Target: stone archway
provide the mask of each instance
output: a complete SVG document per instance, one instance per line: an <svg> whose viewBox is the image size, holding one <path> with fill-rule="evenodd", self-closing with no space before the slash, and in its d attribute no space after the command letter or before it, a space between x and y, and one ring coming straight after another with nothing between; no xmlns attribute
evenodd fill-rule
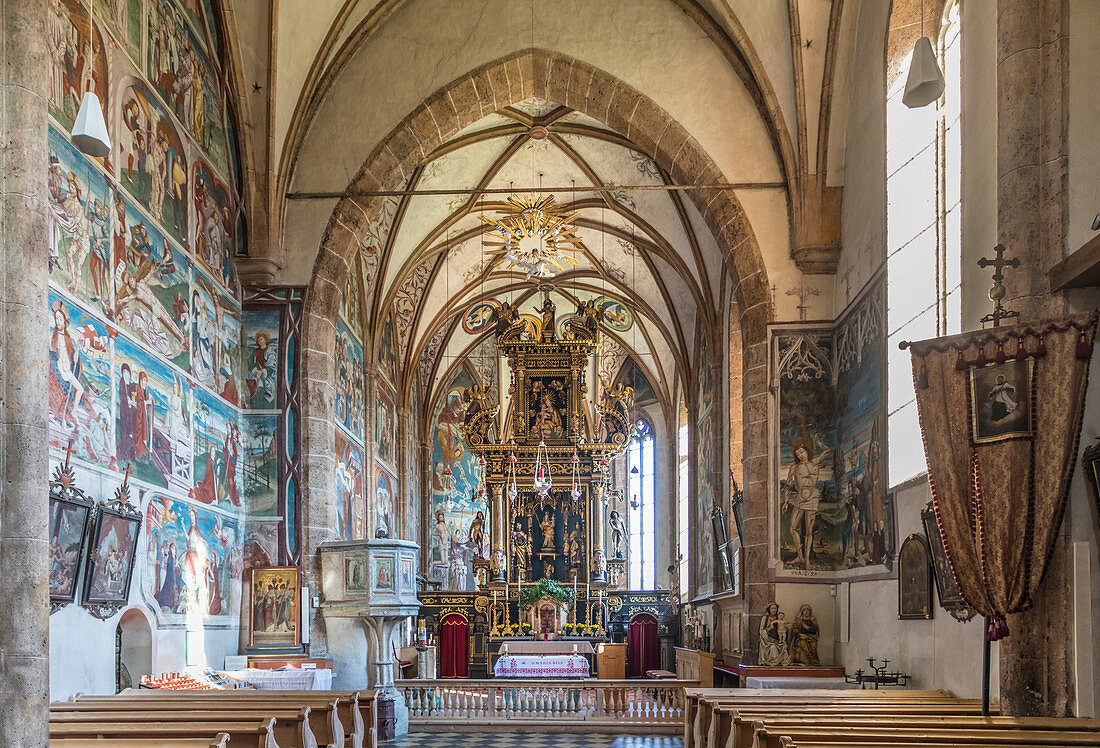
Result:
<svg viewBox="0 0 1100 748"><path fill-rule="evenodd" d="M488 114L533 96L553 100L599 120L625 136L669 174L678 185L723 183L723 175L697 141L678 123L642 93L597 68L569 56L542 49L528 49L501 58L460 77L433 94L401 122L372 151L333 212L320 245L306 301L302 368L306 392L303 402L305 464L302 541L309 558L319 543L331 538L330 501L310 499L333 496L333 428L335 393L333 370L336 318L351 262L369 225L383 209L383 198L356 196L371 191L399 189L418 164L451 136ZM732 303L737 305L742 345L745 438L742 457L746 524L757 541L746 548L746 569L759 581L746 585L745 600L756 611L772 600L771 584L764 581L766 562L767 430L766 324L771 315L766 272L757 241L733 189L688 193L722 250L732 283ZM722 310L710 310L715 321L705 332L710 351L721 351ZM310 561L302 571L315 587L319 582L319 561Z"/></svg>

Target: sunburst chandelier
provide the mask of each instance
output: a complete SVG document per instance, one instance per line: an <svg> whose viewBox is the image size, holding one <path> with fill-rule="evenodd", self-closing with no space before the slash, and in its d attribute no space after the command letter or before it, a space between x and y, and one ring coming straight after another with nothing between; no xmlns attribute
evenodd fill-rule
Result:
<svg viewBox="0 0 1100 748"><path fill-rule="evenodd" d="M572 223L578 213L566 215L553 196L513 195L506 200L511 207L495 218L482 216L481 220L495 229L488 236L487 246L498 247L486 254L503 256L513 265L526 271L526 279L553 277L556 272L578 265L578 261L568 254L584 250L583 243L576 233L577 227Z"/></svg>

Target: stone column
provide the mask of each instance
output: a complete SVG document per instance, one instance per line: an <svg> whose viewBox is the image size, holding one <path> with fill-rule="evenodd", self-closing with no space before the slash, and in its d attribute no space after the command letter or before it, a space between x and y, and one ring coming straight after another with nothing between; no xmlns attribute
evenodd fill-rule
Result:
<svg viewBox="0 0 1100 748"><path fill-rule="evenodd" d="M46 167L48 162L47 93L51 66L46 50L46 19L49 5L38 0L3 0L0 4L0 23L3 29L0 127L2 131L0 234L3 244L0 256L0 373L0 452L3 462L0 490L0 578L5 579L0 604L0 745L12 748L47 745L48 663L48 449L47 342L49 331L47 303L47 204Z"/></svg>
<svg viewBox="0 0 1100 748"><path fill-rule="evenodd" d="M490 582L494 584L507 582L507 533L508 529L506 513L503 498L503 485L487 484L487 489L490 495L491 535L490 570Z"/></svg>
<svg viewBox="0 0 1100 748"><path fill-rule="evenodd" d="M1067 219L1069 8L1065 0L997 0L997 167L998 237L1012 255L1020 258L1022 267L1007 274L1007 307L1019 311L1024 321L1065 312L1063 294L1048 294L1047 269L1064 257ZM1010 636L999 643L1001 713L1014 716L1069 716L1075 699L1073 643L1073 577L1069 559L1068 524L1064 524L1046 575L1030 611L1009 617Z"/></svg>

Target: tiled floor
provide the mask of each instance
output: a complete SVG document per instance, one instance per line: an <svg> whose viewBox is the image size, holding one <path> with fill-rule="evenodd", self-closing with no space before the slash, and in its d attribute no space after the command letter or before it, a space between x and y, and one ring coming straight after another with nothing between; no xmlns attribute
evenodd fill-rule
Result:
<svg viewBox="0 0 1100 748"><path fill-rule="evenodd" d="M379 748L578 748L681 748L682 742L679 736L633 736L611 735L487 733L412 733L393 740L381 743Z"/></svg>

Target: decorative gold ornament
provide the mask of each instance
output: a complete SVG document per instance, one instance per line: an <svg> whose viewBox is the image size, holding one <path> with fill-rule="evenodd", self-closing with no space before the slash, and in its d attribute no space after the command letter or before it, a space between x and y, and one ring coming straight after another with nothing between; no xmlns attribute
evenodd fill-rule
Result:
<svg viewBox="0 0 1100 748"><path fill-rule="evenodd" d="M573 223L578 213L566 215L553 196L513 195L506 200L511 207L496 219L482 216L481 220L495 229L486 236L494 241L485 241L487 246L500 248L489 251L489 255L503 255L513 265L526 271L526 279L552 277L556 272L578 265L578 261L567 254L581 251L586 248L576 233L577 229Z"/></svg>

